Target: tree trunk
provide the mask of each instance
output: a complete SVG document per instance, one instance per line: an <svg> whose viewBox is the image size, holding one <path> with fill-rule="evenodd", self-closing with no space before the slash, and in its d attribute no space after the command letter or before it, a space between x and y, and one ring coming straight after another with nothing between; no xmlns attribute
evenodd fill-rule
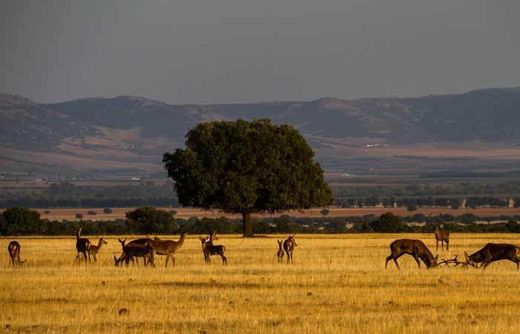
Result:
<svg viewBox="0 0 520 334"><path fill-rule="evenodd" d="M253 223L250 213L242 213L243 221L243 237L252 237L254 236L253 231Z"/></svg>

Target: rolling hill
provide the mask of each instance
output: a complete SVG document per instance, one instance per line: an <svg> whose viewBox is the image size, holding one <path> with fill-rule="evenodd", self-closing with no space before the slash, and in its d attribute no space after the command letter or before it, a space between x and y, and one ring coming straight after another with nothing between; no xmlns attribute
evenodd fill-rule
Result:
<svg viewBox="0 0 520 334"><path fill-rule="evenodd" d="M520 157L520 88L497 88L472 91L464 94L428 96L416 98L371 98L348 100L325 98L307 102L275 102L239 104L193 105L173 105L136 96L121 96L113 98L89 98L50 104L40 104L19 96L0 93L0 172L29 171L39 173L152 173L161 171L161 155L182 146L184 133L197 123L212 120L270 118L276 123L289 123L299 129L316 151L318 159L328 171L381 172L415 172L468 168L472 170L507 169L515 168Z"/></svg>

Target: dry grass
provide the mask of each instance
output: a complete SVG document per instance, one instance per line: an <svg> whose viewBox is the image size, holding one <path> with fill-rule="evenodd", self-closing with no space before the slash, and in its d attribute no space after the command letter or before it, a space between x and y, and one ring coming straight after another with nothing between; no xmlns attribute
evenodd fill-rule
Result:
<svg viewBox="0 0 520 334"><path fill-rule="evenodd" d="M446 268L427 270L417 268L412 258L400 258L403 270L398 271L392 266L384 270L384 258L389 254L388 243L405 235L298 235L293 265L276 263L276 237L245 239L234 236L222 236L218 242L227 245L229 266L223 267L217 257L211 265L204 265L198 240L193 235L177 253L177 267L164 268L164 257L157 257L158 268L131 267L117 268L113 266L112 254L120 252L120 246L115 238L108 239L109 243L99 254L100 262L90 265L75 265L75 238L18 238L22 245L22 259L29 259L23 268L10 269L6 250L0 253L0 329L12 332L195 333L318 333L363 333L384 332L419 333L492 333L515 332L520 324L520 274L513 263L506 262L493 264L484 272L474 269ZM490 240L520 244L520 235L452 234L452 254L462 254L463 250L474 251ZM431 235L406 235L424 240L431 248L434 243ZM8 240L2 239L0 247L5 250ZM129 310L126 314L119 315L122 308Z"/></svg>

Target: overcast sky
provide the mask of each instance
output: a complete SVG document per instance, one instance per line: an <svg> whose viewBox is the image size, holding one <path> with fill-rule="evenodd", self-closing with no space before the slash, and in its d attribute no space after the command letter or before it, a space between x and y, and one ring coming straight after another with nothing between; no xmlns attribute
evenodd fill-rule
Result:
<svg viewBox="0 0 520 334"><path fill-rule="evenodd" d="M93 0L83 1L1 0L0 5L0 92L19 94L42 103L94 96L140 95L172 103L248 102L278 100L309 100L325 96L346 98L384 96L413 96L464 91L486 87L520 86L520 1L390 0L291 0L123 1Z"/></svg>

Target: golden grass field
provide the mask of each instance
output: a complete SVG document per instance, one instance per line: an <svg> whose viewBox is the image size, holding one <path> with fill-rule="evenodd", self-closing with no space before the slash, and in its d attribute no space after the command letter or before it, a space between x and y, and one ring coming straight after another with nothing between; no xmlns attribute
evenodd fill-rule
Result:
<svg viewBox="0 0 520 334"><path fill-rule="evenodd" d="M164 268L164 257L156 257L157 268L133 267L114 268L112 256L120 253L120 245L114 237L99 253L99 262L89 265L75 264L75 238L18 238L22 246L21 257L28 260L21 268L8 267L7 243L11 239L0 239L0 331L10 332L131 333L410 333L515 333L520 325L520 274L512 262L496 262L486 270L454 268L418 269L414 260L406 255L399 260L403 270L397 271L392 262L385 271L384 260L389 253L388 244L396 238L417 238L423 240L435 253L433 236L424 234L352 234L348 235L298 235L293 264L277 263L275 254L277 249L276 236L248 239L235 236L221 235L217 243L226 245L229 264L226 268L214 257L211 265L204 264L198 236L191 236L177 254L175 267ZM496 241L520 244L520 234L452 234L452 248L450 253L438 251L442 257L475 251L487 242ZM125 316L117 313L123 307L130 311Z"/></svg>

